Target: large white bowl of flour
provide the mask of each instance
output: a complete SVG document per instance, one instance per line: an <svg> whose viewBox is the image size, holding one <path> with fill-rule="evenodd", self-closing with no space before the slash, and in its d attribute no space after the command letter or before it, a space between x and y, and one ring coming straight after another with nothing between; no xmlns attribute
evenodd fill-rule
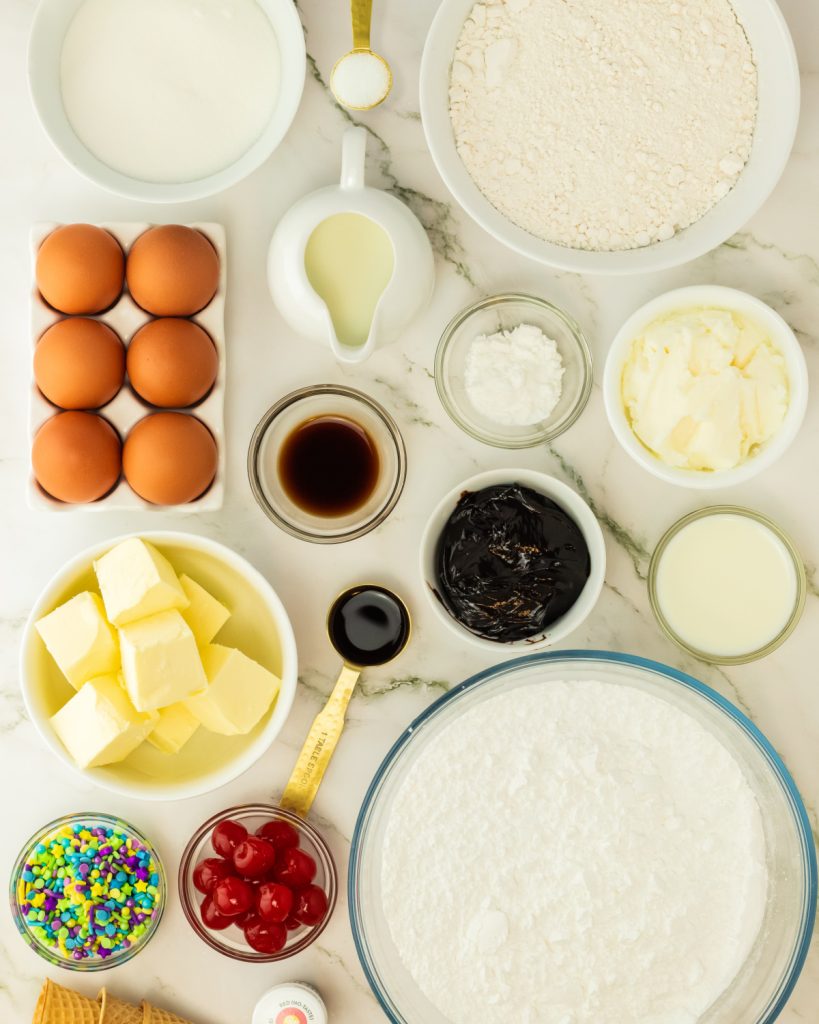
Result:
<svg viewBox="0 0 819 1024"><path fill-rule="evenodd" d="M227 189L257 169L281 143L299 108L306 72L305 41L300 19L292 0L41 0L33 21L29 47L29 83L34 106L46 132L62 155L77 171L108 191L140 201L166 203L199 199Z"/></svg>
<svg viewBox="0 0 819 1024"><path fill-rule="evenodd" d="M660 0L651 4L589 0L573 5L558 0L443 0L432 24L424 51L421 73L421 112L428 145L444 182L465 211L499 241L532 259L573 272L608 274L643 273L682 264L718 246L746 224L778 183L792 149L800 107L799 69L790 33L775 0Z"/></svg>
<svg viewBox="0 0 819 1024"><path fill-rule="evenodd" d="M787 770L761 733L739 711L701 683L662 665L626 655L579 651L528 656L486 671L451 691L414 722L383 762L365 799L353 841L349 886L351 918L358 951L370 984L388 1018L400 1024L505 1024L512 1019L537 1024L596 1024L632 1021L675 1024L771 1024L786 1003L803 965L816 911L816 857L806 812Z"/></svg>

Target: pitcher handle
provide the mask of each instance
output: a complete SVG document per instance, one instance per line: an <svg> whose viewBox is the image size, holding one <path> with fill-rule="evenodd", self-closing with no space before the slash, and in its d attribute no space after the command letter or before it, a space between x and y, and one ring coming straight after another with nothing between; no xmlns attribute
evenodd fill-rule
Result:
<svg viewBox="0 0 819 1024"><path fill-rule="evenodd" d="M342 150L341 188L346 190L363 188L365 184L365 177L367 133L363 127L351 127L346 130L343 137Z"/></svg>

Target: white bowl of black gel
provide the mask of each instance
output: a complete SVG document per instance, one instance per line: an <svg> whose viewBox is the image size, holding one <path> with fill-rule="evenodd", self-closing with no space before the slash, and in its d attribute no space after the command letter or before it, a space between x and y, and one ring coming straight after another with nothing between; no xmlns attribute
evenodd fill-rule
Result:
<svg viewBox="0 0 819 1024"><path fill-rule="evenodd" d="M594 608L603 587L606 565L605 543L600 525L586 502L571 488L555 478L532 470L504 469L480 473L452 489L439 503L428 520L421 542L421 572L428 598L438 619L458 636L483 649L497 653L499 648L534 651L556 644L580 626Z"/></svg>

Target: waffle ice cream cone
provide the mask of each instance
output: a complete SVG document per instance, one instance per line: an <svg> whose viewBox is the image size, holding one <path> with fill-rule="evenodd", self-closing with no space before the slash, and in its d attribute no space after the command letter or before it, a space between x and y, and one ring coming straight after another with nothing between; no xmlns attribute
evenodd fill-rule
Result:
<svg viewBox="0 0 819 1024"><path fill-rule="evenodd" d="M98 1002L88 999L73 991L62 987L46 979L36 1005L32 1024L99 1024L100 1016L100 1006Z"/></svg>
<svg viewBox="0 0 819 1024"><path fill-rule="evenodd" d="M156 1007L144 1001L142 1004L143 1011L142 1024L191 1024L191 1022L176 1015L170 1012Z"/></svg>
<svg viewBox="0 0 819 1024"><path fill-rule="evenodd" d="M100 1007L99 1024L143 1024L143 1012L141 1008L111 996L104 987L97 997Z"/></svg>

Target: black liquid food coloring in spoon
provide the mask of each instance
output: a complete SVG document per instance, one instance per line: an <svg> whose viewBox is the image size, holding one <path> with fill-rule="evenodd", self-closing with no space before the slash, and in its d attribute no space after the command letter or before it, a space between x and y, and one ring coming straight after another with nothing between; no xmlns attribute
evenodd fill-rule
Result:
<svg viewBox="0 0 819 1024"><path fill-rule="evenodd" d="M328 616L328 630L331 643L346 663L359 667L381 666L397 657L408 641L411 627L408 610L401 600L387 589L376 586L358 586L342 594L333 605Z"/></svg>

